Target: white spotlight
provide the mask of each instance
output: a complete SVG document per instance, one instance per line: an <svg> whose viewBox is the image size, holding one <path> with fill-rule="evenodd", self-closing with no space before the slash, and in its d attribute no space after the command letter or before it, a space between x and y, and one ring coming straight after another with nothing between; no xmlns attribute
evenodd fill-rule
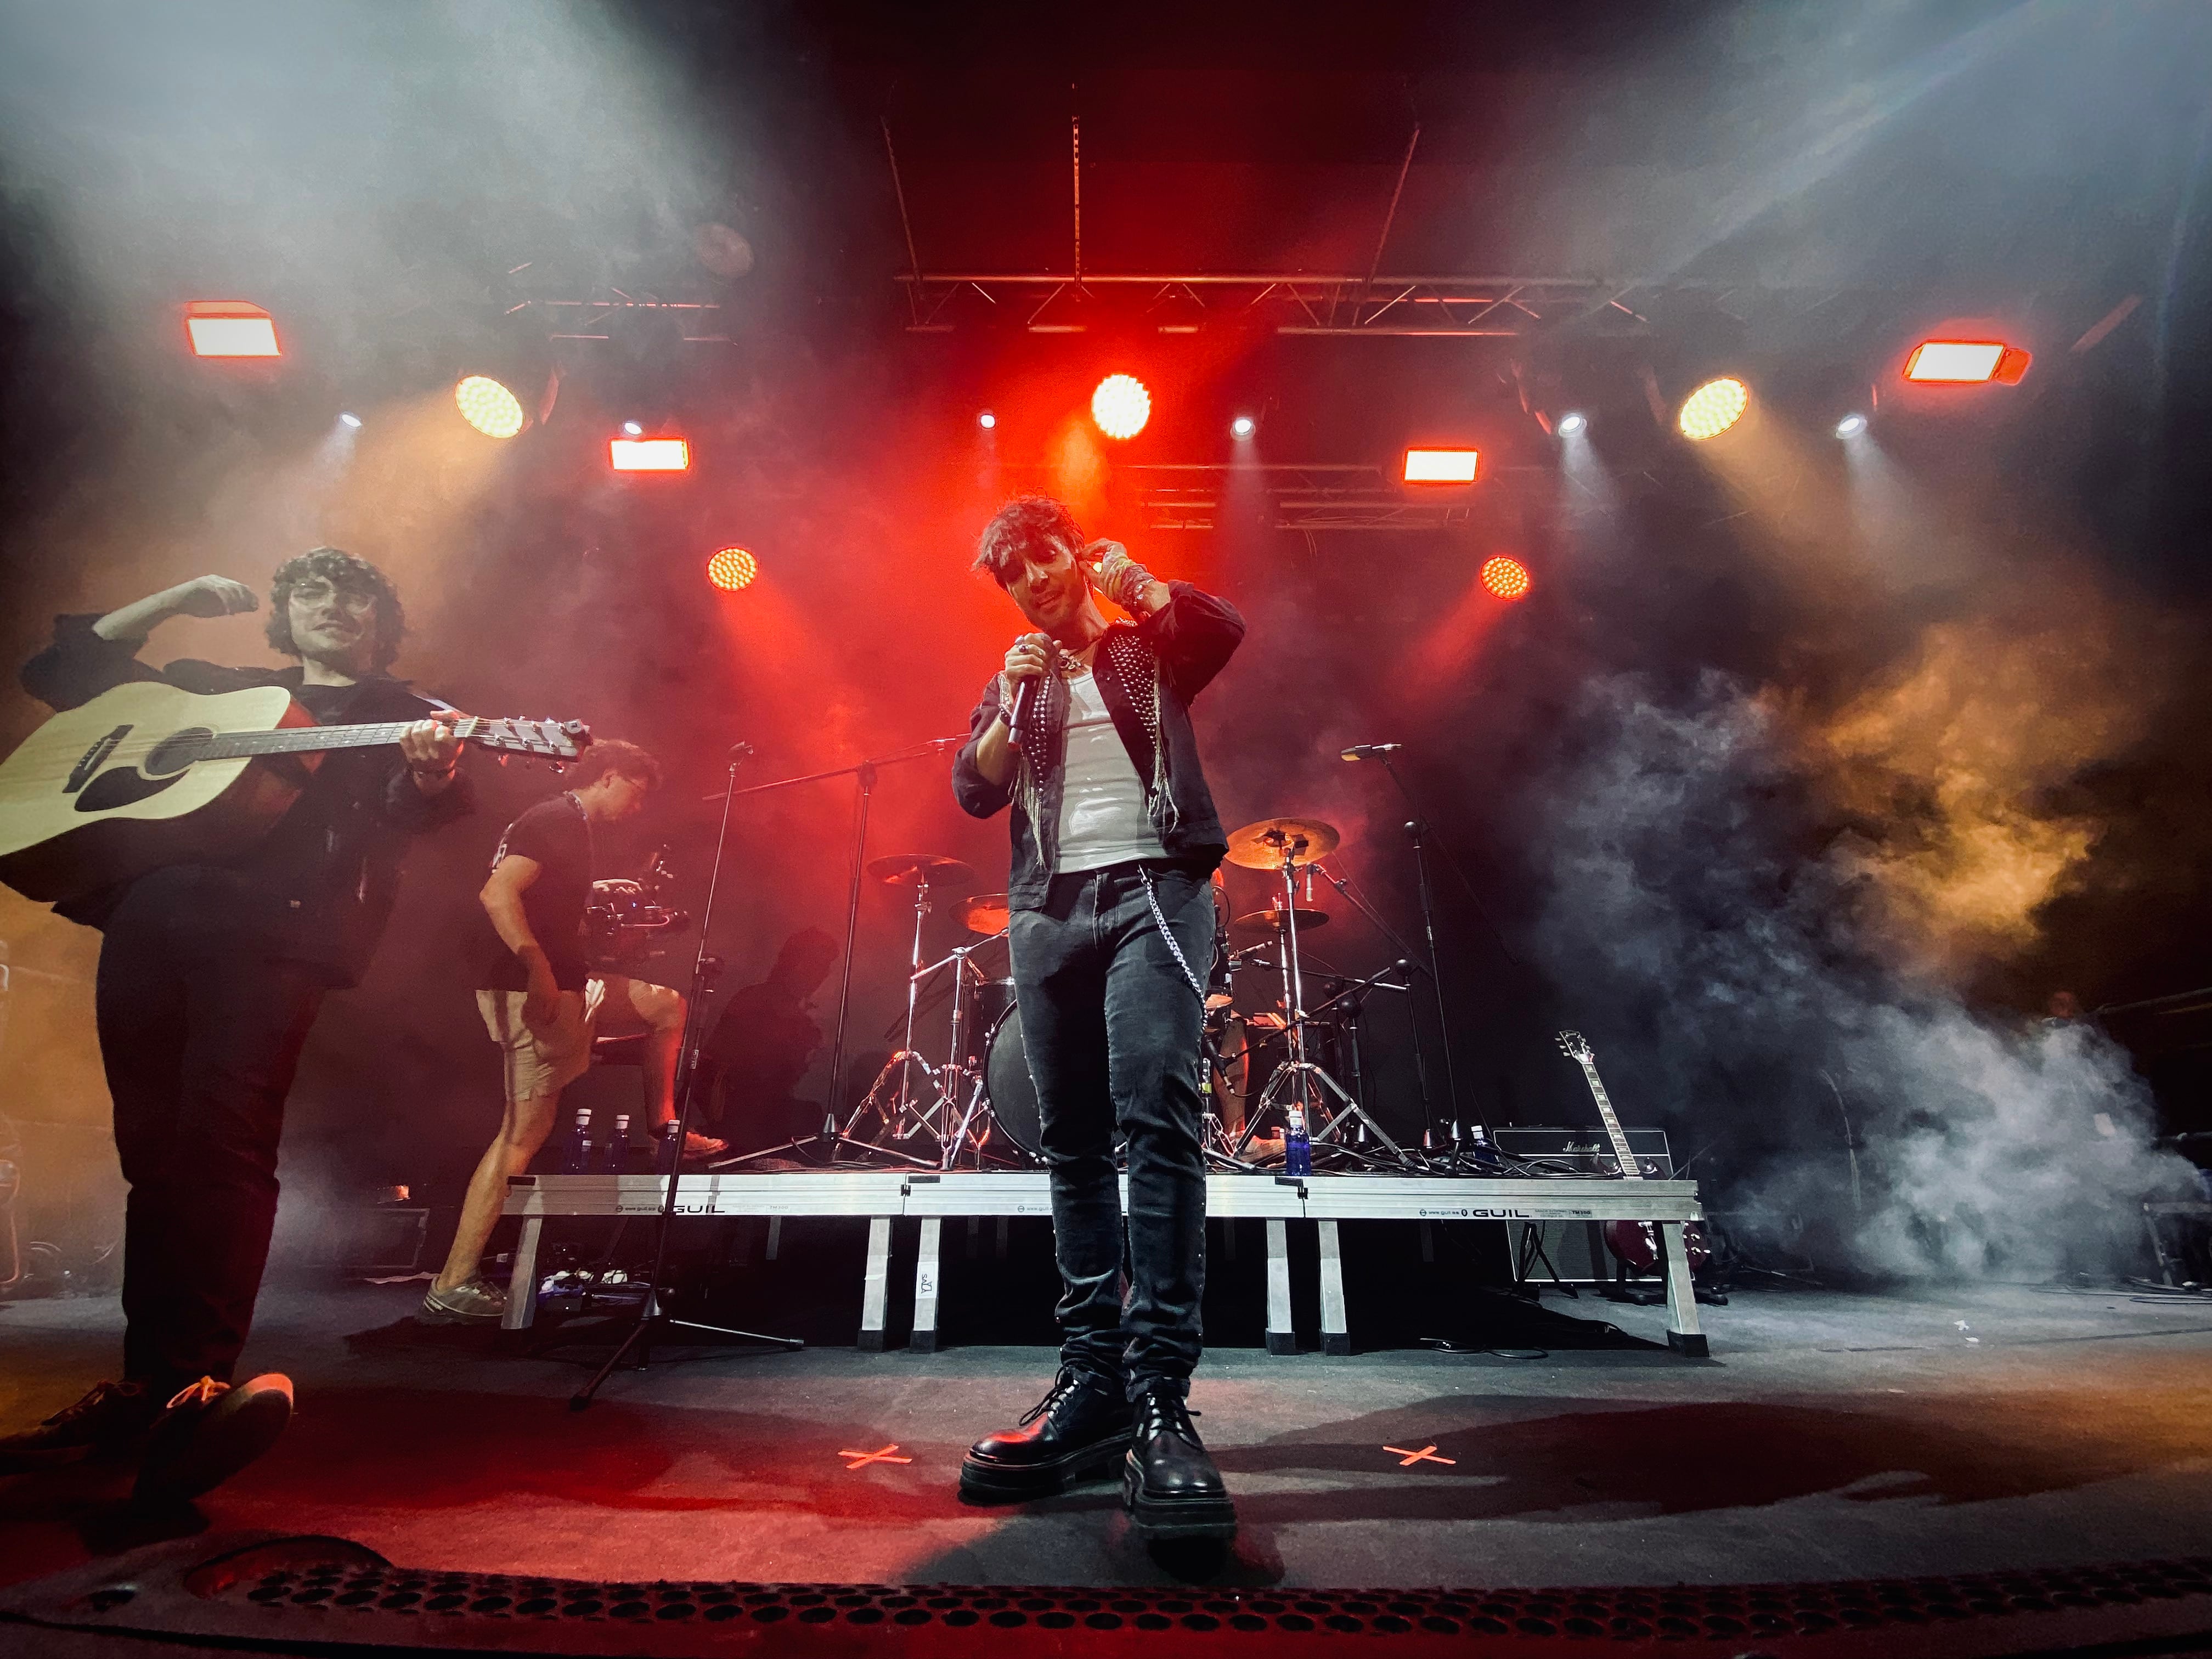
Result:
<svg viewBox="0 0 2212 1659"><path fill-rule="evenodd" d="M622 422L622 429L626 435L632 438L642 437L643 428L641 423L633 419Z"/></svg>
<svg viewBox="0 0 2212 1659"><path fill-rule="evenodd" d="M1247 440L1253 436L1256 429L1256 423L1253 417L1248 415L1240 414L1234 418L1231 424L1231 436L1238 440Z"/></svg>
<svg viewBox="0 0 2212 1659"><path fill-rule="evenodd" d="M1849 439L1863 434L1867 428L1869 422L1863 415L1853 413L1842 419L1835 428L1836 435L1841 439Z"/></svg>
<svg viewBox="0 0 2212 1659"><path fill-rule="evenodd" d="M350 428L359 428L363 424L361 417L350 412L342 412L338 417L342 424Z"/></svg>
<svg viewBox="0 0 2212 1659"><path fill-rule="evenodd" d="M997 418L994 411L987 409L980 412L977 417L977 422L980 428L986 430L994 429L997 424Z"/></svg>
<svg viewBox="0 0 2212 1659"><path fill-rule="evenodd" d="M1559 418L1556 429L1560 435L1572 435L1579 434L1586 430L1588 424L1587 417L1579 412L1569 412Z"/></svg>

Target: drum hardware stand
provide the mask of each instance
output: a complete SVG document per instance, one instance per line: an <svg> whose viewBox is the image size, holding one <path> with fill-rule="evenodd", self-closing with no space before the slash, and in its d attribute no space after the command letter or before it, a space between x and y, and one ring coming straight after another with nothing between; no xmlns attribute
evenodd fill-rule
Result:
<svg viewBox="0 0 2212 1659"><path fill-rule="evenodd" d="M1429 972L1433 981L1433 969L1421 970L1413 952L1405 940L1367 901L1354 891L1348 881L1317 860L1311 866L1392 945L1401 960L1395 966ZM1407 1008L1409 1033L1424 1123L1424 1152L1431 1151L1435 1142L1435 1120L1419 1014L1410 1002ZM1412 994L1411 977L1401 989Z"/></svg>
<svg viewBox="0 0 2212 1659"><path fill-rule="evenodd" d="M1364 1127L1401 1166L1414 1162L1323 1067L1306 1056L1306 1029L1310 1018L1304 1005L1304 987L1297 932L1297 872L1308 842L1303 835L1290 835L1279 829L1269 830L1267 837L1280 858L1282 936L1279 955L1285 1017L1285 1058L1277 1065L1249 1115L1231 1155L1241 1159L1268 1108L1293 1090L1301 1109L1309 1114L1309 1142L1316 1146L1331 1146L1352 1157L1368 1158L1337 1135L1340 1127ZM1311 1124L1311 1115L1317 1113L1323 1119L1317 1129Z"/></svg>
<svg viewBox="0 0 2212 1659"><path fill-rule="evenodd" d="M1310 1018L1318 1019L1340 1003L1345 1006L1343 1023L1348 1034L1352 1096L1364 1109L1367 1097L1359 1040L1359 1028L1366 997L1378 989L1411 994L1411 979L1416 965L1402 957L1367 977L1344 985L1310 1012ZM1403 975L1403 982L1391 982L1391 975Z"/></svg>
<svg viewBox="0 0 2212 1659"><path fill-rule="evenodd" d="M945 1139L936 1119L946 1103L936 1072L913 1048L920 983L944 963L921 967L921 942L926 919L932 910L927 872L921 872L915 886L914 921L902 1046L878 1075L863 1100L857 1104L841 1133L841 1139L852 1141L862 1115L872 1109L891 1139L903 1141L926 1132L939 1140L940 1153ZM925 1109L915 1107L910 1085L912 1069L919 1066L936 1095ZM954 989L954 1026L957 1043L963 979L956 975ZM896 1087L888 1110L879 1097L896 1075Z"/></svg>
<svg viewBox="0 0 2212 1659"><path fill-rule="evenodd" d="M957 1111L958 1121L949 1139L940 1135L942 1148L940 1168L950 1171L974 1135L973 1150L979 1159L991 1133L984 1097L986 1071L970 1072L964 1039L967 995L970 981L981 985L985 976L970 958L977 951L1005 937L1006 929L972 944L958 946L932 967L919 970L917 980L951 963L955 970L951 1018L951 1046L945 1063L933 1073L939 1106L949 1121ZM963 1087L967 1097L964 1108L959 1101Z"/></svg>
<svg viewBox="0 0 2212 1659"><path fill-rule="evenodd" d="M749 744L738 744L730 750L714 861L704 904L678 1059L675 1092L678 1112L672 1140L678 1152L675 1167L668 1171L657 1224L652 1269L632 1327L569 1403L573 1412L588 1408L604 1382L635 1348L636 1370L648 1365L653 1333L697 1332L781 1348L803 1348L799 1339L751 1332L677 1318L662 1307L668 1240L683 1179L681 1150L686 1145L697 1092L702 1004L722 963L708 949L738 769L753 752Z"/></svg>
<svg viewBox="0 0 2212 1659"><path fill-rule="evenodd" d="M934 739L854 765L795 776L752 787L736 793L744 797L850 775L858 786L846 929L827 1104L821 1131L770 1148L717 1162L716 1169L731 1168L762 1158L797 1155L832 1165L848 1148L857 1156L894 1158L925 1169L933 1167L930 1161L893 1149L852 1139L837 1127L835 1114L842 1080L859 910L864 878L865 851L872 795L881 768L957 750L966 742L964 735Z"/></svg>

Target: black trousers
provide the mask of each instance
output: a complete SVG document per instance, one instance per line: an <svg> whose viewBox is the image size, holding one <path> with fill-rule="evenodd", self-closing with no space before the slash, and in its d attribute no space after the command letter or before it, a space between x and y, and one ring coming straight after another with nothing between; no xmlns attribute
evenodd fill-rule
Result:
<svg viewBox="0 0 2212 1659"><path fill-rule="evenodd" d="M204 1375L228 1381L249 1332L279 1197L276 1167L286 1097L327 984L322 969L274 956L267 937L241 915L233 879L217 872L179 868L143 878L108 920L97 976L96 1018L122 1172L128 1184L123 1302L126 1320L125 1376L171 1391Z"/></svg>
<svg viewBox="0 0 2212 1659"><path fill-rule="evenodd" d="M1015 913L1009 941L1028 1066L1037 1091L1054 1212L1064 1366L1138 1391L1159 1379L1185 1385L1200 1353L1206 1197L1199 1067L1203 1003L1158 926L1153 897L1200 987L1210 965L1215 915L1208 878L1177 865L1130 863L1052 879L1043 908ZM1128 1203L1126 1235L1112 1143L1117 1126L1127 1142Z"/></svg>

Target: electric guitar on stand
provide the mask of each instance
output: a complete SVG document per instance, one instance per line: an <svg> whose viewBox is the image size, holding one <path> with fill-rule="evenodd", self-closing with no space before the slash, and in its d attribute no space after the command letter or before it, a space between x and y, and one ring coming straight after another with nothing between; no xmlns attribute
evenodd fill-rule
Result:
<svg viewBox="0 0 2212 1659"><path fill-rule="evenodd" d="M1612 1145L1621 1179L1646 1179L1643 1168L1632 1152L1595 1064L1594 1048L1580 1033L1570 1030L1558 1033L1557 1041L1564 1054L1580 1066ZM1661 1247L1657 1228L1650 1221L1619 1221L1607 1224L1604 1230L1608 1249L1632 1272L1650 1271L1660 1261ZM1684 1252L1693 1276L1705 1270L1711 1258L1711 1249L1701 1225L1692 1221L1684 1226Z"/></svg>
<svg viewBox="0 0 2212 1659"><path fill-rule="evenodd" d="M289 810L324 751L398 744L408 722L319 726L283 685L204 696L146 681L119 686L48 720L0 764L0 882L36 902L64 901L167 865L225 858L246 850ZM461 716L452 726L461 741L501 753L541 757L558 765L578 758L592 739L581 722Z"/></svg>

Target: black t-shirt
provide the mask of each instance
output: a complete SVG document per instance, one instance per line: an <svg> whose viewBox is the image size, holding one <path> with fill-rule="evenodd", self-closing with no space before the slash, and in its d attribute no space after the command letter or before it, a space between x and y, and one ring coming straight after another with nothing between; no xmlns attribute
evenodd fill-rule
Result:
<svg viewBox="0 0 2212 1659"><path fill-rule="evenodd" d="M523 892L523 907L531 931L546 953L557 986L565 990L583 990L587 976L583 926L592 890L594 853L590 823L573 793L565 793L525 812L507 828L493 865L509 855L530 858L541 866L536 880ZM520 991L528 988L525 965L499 939L487 915L483 932L491 940L480 983L486 988Z"/></svg>

